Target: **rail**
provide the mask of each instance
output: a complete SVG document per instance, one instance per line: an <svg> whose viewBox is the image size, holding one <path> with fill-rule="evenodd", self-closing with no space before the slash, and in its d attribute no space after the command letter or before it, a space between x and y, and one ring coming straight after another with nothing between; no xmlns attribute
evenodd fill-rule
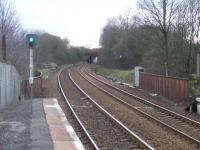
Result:
<svg viewBox="0 0 200 150"><path fill-rule="evenodd" d="M155 148L153 148L138 136L129 129L118 120L109 113L103 108L94 100L84 91L80 87L72 78L70 73L69 72L69 76L71 80L76 86L85 96L89 98L92 103L96 105L96 107L100 109L104 114L110 118L111 118L112 121L116 123L125 131L132 137L137 140L137 142L141 144L145 149L153 150Z"/></svg>
<svg viewBox="0 0 200 150"><path fill-rule="evenodd" d="M87 131L84 126L81 122L77 115L73 109L67 98L61 85L60 78L60 76L61 72L66 68L62 69L59 73L58 78L57 76L57 80L59 87L59 88L65 100L65 101L70 109L70 110L72 113L74 117L82 129L86 136L88 138L92 145L95 150L99 150L99 149L96 144Z"/></svg>
<svg viewBox="0 0 200 150"><path fill-rule="evenodd" d="M173 127L168 125L152 116L151 116L148 114L142 111L126 102L114 95L100 87L91 82L90 80L85 77L84 76L83 74L79 72L81 76L91 84L100 90L104 92L117 100L123 104L127 106L137 112L163 125L179 134L196 143L199 145L200 143L200 141L192 137L191 136L184 133ZM176 115L179 117L177 118L186 119L188 122L188 120L193 123L194 123L199 126L199 122L193 120L184 116L183 116L171 111L164 108L164 110L171 114L172 115ZM94 76L87 72L85 72L89 75L100 82L105 84L108 85L114 89L118 89L118 91L126 94L128 93L129 96L133 96L133 95L125 91L115 87L105 82L100 80ZM153 104L150 106L155 106L156 108L163 109L163 107L157 105L150 102L147 103L148 104ZM138 98L142 100L145 100L145 103L146 101L147 100L137 97Z"/></svg>
<svg viewBox="0 0 200 150"><path fill-rule="evenodd" d="M148 101L148 100L145 99L132 94L127 92L127 91L124 90L114 86L106 82L99 79L93 75L87 72L86 73L100 82L105 84L110 87L115 89L120 92L130 96L134 98L135 98L141 102L144 102L142 103L147 104L164 112L167 113L171 114L181 119L184 119L186 121L191 122L200 128L200 122L194 120L186 117L182 115L168 109L153 103Z"/></svg>

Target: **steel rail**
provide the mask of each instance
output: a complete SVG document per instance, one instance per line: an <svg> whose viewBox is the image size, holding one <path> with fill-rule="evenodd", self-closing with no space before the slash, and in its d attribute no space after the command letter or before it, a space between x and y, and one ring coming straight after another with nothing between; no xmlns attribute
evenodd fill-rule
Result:
<svg viewBox="0 0 200 150"><path fill-rule="evenodd" d="M192 124L199 127L200 129L200 122L194 120L184 116L168 109L153 103L146 100L146 99L139 97L124 90L114 86L106 82L99 79L93 75L87 72L85 73L87 74L100 82L110 87L115 89L120 92L125 94L138 100L141 102L150 106L153 106L154 108L158 108L160 111L168 113L168 114L176 117L182 120Z"/></svg>
<svg viewBox="0 0 200 150"><path fill-rule="evenodd" d="M70 110L72 113L74 117L82 129L88 139L91 143L93 147L95 150L99 150L98 146L96 144L90 135L87 131L86 129L78 117L76 113L73 109L67 98L61 85L60 78L61 73L65 70L64 69L65 69L67 68L63 68L63 69L61 69L58 75L57 79L59 87L60 90L67 104L70 109Z"/></svg>
<svg viewBox="0 0 200 150"><path fill-rule="evenodd" d="M137 143L143 146L143 148L151 150L154 150L154 148L153 148L138 136L134 133L128 128L118 120L109 113L102 107L93 99L82 89L80 87L74 80L71 75L70 70L69 72L69 76L71 80L80 91L87 97L88 97L89 100L100 110L114 122L125 131L133 138L137 140Z"/></svg>
<svg viewBox="0 0 200 150"><path fill-rule="evenodd" d="M91 82L90 80L85 77L84 76L83 74L79 72L82 77L91 84L98 89L102 91L108 95L109 95L120 102L121 103L137 112L145 117L149 117L148 118L153 120L158 123L168 128L176 133L177 133L182 136L183 136L193 142L199 145L200 145L200 141L183 132L163 122L152 116L151 116L148 114L140 110L136 107L135 107L119 98L107 91Z"/></svg>

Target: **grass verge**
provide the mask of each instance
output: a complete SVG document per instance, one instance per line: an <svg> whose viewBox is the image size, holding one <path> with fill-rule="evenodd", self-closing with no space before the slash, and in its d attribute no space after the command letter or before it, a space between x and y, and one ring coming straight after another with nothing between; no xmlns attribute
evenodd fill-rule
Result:
<svg viewBox="0 0 200 150"><path fill-rule="evenodd" d="M96 65L95 70L96 73L111 79L116 80L122 82L124 82L128 84L133 85L134 83L134 69L130 70L123 70L115 69L105 68L101 66L97 66Z"/></svg>
<svg viewBox="0 0 200 150"><path fill-rule="evenodd" d="M41 72L44 79L48 78L49 75L52 71L52 69L40 69L42 70L38 70Z"/></svg>

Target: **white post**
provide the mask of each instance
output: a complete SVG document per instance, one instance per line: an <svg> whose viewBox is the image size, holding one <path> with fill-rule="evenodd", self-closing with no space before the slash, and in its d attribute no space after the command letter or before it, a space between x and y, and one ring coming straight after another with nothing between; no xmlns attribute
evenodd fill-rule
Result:
<svg viewBox="0 0 200 150"><path fill-rule="evenodd" d="M196 98L197 106L197 114L199 114L200 116L200 97L198 97Z"/></svg>
<svg viewBox="0 0 200 150"><path fill-rule="evenodd" d="M30 63L29 67L30 71L29 82L31 90L31 100L33 96L33 90L32 92L33 88L32 90L33 78L33 67L34 69L33 62L33 50L30 46Z"/></svg>
<svg viewBox="0 0 200 150"><path fill-rule="evenodd" d="M197 56L197 73L199 76L200 72L200 53L198 51Z"/></svg>

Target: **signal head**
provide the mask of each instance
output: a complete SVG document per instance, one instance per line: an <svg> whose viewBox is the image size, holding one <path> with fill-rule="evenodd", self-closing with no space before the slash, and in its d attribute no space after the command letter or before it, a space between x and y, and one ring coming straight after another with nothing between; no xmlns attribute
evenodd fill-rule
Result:
<svg viewBox="0 0 200 150"><path fill-rule="evenodd" d="M36 40L37 37L36 34L27 34L26 39L27 39L27 43L29 47L34 47Z"/></svg>

